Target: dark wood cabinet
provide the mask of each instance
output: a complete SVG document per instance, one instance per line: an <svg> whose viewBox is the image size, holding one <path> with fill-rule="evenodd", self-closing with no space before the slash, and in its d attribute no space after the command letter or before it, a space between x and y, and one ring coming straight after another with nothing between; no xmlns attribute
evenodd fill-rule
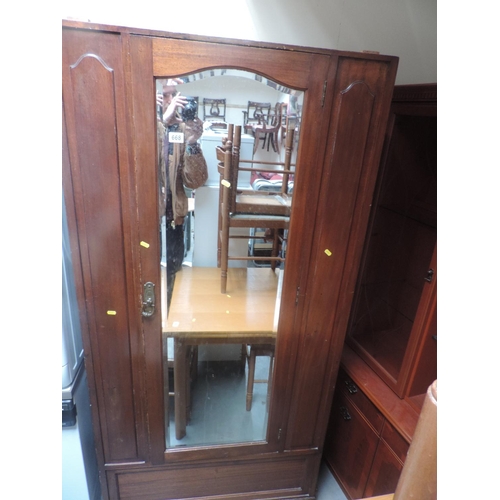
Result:
<svg viewBox="0 0 500 500"><path fill-rule="evenodd" d="M332 414L324 455L342 485L351 498L362 498L394 492L427 389L437 377L437 197L436 193L437 149L437 110L436 85L395 86L391 111L378 180L348 327L341 365L352 383L356 385L384 418L384 425L379 434L376 450L372 453L368 477L365 469L366 456L355 478L346 475L337 462L334 447L341 429ZM335 395L346 391L339 376ZM361 481L357 489L351 490L349 481ZM351 439L364 439L365 435L360 432ZM347 461L355 459L349 454Z"/></svg>
<svg viewBox="0 0 500 500"><path fill-rule="evenodd" d="M336 392L333 402L328 431L325 441L325 451L329 463L344 488L352 498L362 498L372 465L374 455L377 449L381 427L383 426L383 418L373 405L357 388L350 379L350 388L357 392L350 394L342 384L341 378L347 380L345 373L340 373L338 380L342 388ZM363 408L368 411L363 412Z"/></svg>
<svg viewBox="0 0 500 500"><path fill-rule="evenodd" d="M62 65L63 87L63 178L92 409L93 424L104 499L160 500L179 498L313 498L331 404L369 215L369 206L375 187L397 64L395 57L200 37L74 22L63 21ZM164 393L164 365L161 316L142 316L144 284L161 282L155 102L155 78L175 77L213 68L246 69L304 93L301 123L303 132L298 153L285 275L282 291L269 415L265 440L227 445L171 448L166 445L165 408L169 395ZM374 432L361 417L357 421L369 437ZM370 443L366 456L375 451Z"/></svg>
<svg viewBox="0 0 500 500"><path fill-rule="evenodd" d="M324 448L324 457L344 490L353 499L362 498L389 493L394 491L401 472L409 445L346 372L341 368L337 380L337 388L333 402Z"/></svg>

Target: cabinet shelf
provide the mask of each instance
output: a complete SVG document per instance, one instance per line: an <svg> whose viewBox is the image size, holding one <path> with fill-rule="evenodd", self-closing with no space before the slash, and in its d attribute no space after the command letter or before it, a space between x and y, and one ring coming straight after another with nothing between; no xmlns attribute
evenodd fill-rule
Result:
<svg viewBox="0 0 500 500"><path fill-rule="evenodd" d="M395 380L398 378L406 350L411 330L411 324L409 327L403 330L402 328L363 332L351 335L352 340L356 342L357 346L364 351L365 355L372 357L375 362L385 369L390 376Z"/></svg>
<svg viewBox="0 0 500 500"><path fill-rule="evenodd" d="M413 205L409 208L405 210L395 205L386 205L382 204L377 208L389 211L402 217L433 228L437 228L437 215L435 211L435 207L427 207L420 205Z"/></svg>

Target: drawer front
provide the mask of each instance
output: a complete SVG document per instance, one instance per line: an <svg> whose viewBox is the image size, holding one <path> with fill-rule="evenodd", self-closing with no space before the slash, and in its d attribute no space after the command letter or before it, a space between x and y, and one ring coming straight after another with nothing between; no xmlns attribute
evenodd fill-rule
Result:
<svg viewBox="0 0 500 500"><path fill-rule="evenodd" d="M383 429L381 437L387 444L401 461L402 464L404 464L409 447L409 445L390 423L386 421Z"/></svg>
<svg viewBox="0 0 500 500"><path fill-rule="evenodd" d="M342 368L340 368L337 381L337 388L341 390L347 397L350 401L364 416L373 428L377 434L381 433L384 421L384 417L370 401L367 397Z"/></svg>
<svg viewBox="0 0 500 500"><path fill-rule="evenodd" d="M158 467L136 472L109 472L109 482L116 484L120 500L160 500L179 499L236 498L250 500L270 498L273 492L273 498L288 498L306 495L307 474L310 469L313 456L281 460L277 459L248 462L227 463L208 465L185 464L184 466L165 470Z"/></svg>

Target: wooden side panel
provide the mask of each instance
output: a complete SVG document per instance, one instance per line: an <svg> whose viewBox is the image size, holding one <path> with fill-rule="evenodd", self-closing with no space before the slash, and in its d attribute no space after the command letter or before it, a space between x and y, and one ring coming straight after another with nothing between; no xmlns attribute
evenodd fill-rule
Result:
<svg viewBox="0 0 500 500"><path fill-rule="evenodd" d="M70 165L73 182L86 299L88 306L91 343L94 356L94 369L99 388L97 396L102 429L105 461L134 461L139 457L136 429L133 371L131 361L134 353L130 341L130 310L132 293L127 276L127 262L126 245L128 241L126 221L128 217L130 203L120 179L120 171L128 169L128 157L126 143L122 54L120 36L110 34L72 31L63 33L63 92L68 133Z"/></svg>
<svg viewBox="0 0 500 500"><path fill-rule="evenodd" d="M369 201L373 193L388 114L395 69L391 63L347 58L339 58L335 81L331 82L333 89L333 110L330 126L328 148L330 156L324 171L318 175L322 182L311 255L311 268L305 293L306 311L302 325L299 351L295 371L296 375L287 441L287 448L320 446L326 429L326 419L322 417L327 413L345 335L345 323L334 331L334 322L337 315L347 316L352 298L347 286L352 280L352 272L359 263L370 208Z"/></svg>

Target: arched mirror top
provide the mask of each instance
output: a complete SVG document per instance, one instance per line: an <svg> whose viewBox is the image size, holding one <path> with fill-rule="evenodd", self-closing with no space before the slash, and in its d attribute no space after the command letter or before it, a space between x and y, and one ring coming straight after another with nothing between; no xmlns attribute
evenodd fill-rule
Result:
<svg viewBox="0 0 500 500"><path fill-rule="evenodd" d="M310 68L311 55L303 52L286 51L286 58L280 50L263 48L228 45L221 44L217 46L217 51L214 52L212 43L170 39L159 39L155 38L152 43L153 55L153 71L155 76L160 77L167 75L185 75L209 70L213 68L230 68L243 70L261 75L287 87L303 90L307 89L310 82L309 73L303 69L305 64ZM313 58L322 58L328 61L328 56L317 55Z"/></svg>
<svg viewBox="0 0 500 500"><path fill-rule="evenodd" d="M175 75L173 76L183 78L184 83L189 83L198 82L212 78L219 77L226 77L243 78L257 82L284 94L295 94L299 92L299 90L282 85L273 79L265 76L258 73L238 68L222 67L212 67L214 68L201 69L200 71L183 75Z"/></svg>

